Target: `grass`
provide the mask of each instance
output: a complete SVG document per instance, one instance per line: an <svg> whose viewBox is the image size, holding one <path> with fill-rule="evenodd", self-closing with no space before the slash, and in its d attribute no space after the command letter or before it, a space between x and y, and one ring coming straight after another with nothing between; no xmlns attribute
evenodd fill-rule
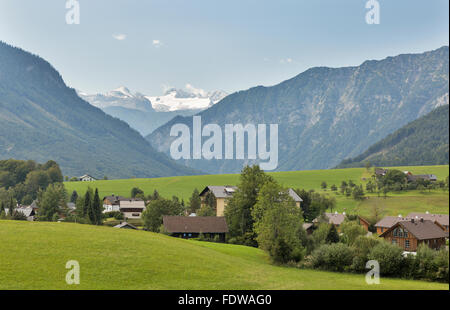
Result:
<svg viewBox="0 0 450 310"><path fill-rule="evenodd" d="M200 289L229 290L240 289L261 290L285 289L289 290L316 289L388 289L411 290L422 289L449 290L448 284L396 279L381 279L381 285L366 285L364 275L334 273L270 265L267 256L262 250L243 246L183 240L148 232L66 223L0 221L0 289L124 289L128 290L157 289L184 289L189 290ZM66 285L65 280L66 272L65 265L68 260L78 260L81 269L80 285Z"/></svg>
<svg viewBox="0 0 450 310"><path fill-rule="evenodd" d="M69 194L74 190L83 195L88 186L99 189L99 193L101 197L113 194L129 197L132 187L139 187L147 194L151 194L155 189L164 197L171 198L174 194L187 202L195 187L201 191L206 185L236 185L239 180L239 174L211 175L142 179L129 179L86 182L65 182ZM423 212L427 211L445 214L449 213L449 193L438 190L430 193L422 193L418 191L411 191L400 193L389 193L387 199L378 198L376 194L370 194L368 200L361 202L356 201L351 198L347 198L342 195L337 195L337 211L351 213L356 212L362 215L368 215L372 204L377 203L384 207L387 215L405 214L412 212ZM329 190L325 191L321 190L321 182L326 181L329 187L333 184L339 187L341 181L350 179L357 183L365 183L364 178L369 179L372 173L363 168L349 168L347 169L313 170L309 171L274 172L270 174L281 184L286 187L309 189L313 189L319 192L336 195ZM408 170L415 174L434 174L440 179L445 179L449 174L449 165L440 166L414 166L394 167L402 171Z"/></svg>

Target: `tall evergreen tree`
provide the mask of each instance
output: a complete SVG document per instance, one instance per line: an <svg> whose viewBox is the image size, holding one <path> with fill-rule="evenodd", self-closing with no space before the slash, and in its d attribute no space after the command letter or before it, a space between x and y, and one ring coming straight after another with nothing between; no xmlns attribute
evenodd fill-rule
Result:
<svg viewBox="0 0 450 310"><path fill-rule="evenodd" d="M74 190L71 195L70 202L75 203L76 203L76 202L78 198L78 192L77 194L76 190Z"/></svg>
<svg viewBox="0 0 450 310"><path fill-rule="evenodd" d="M191 213L195 213L200 209L201 205L201 199L199 195L199 192L197 188L195 188L189 201L189 207L188 211Z"/></svg>
<svg viewBox="0 0 450 310"><path fill-rule="evenodd" d="M339 242L339 236L337 231L335 225L331 224L326 238L326 242L329 243L335 243Z"/></svg>
<svg viewBox="0 0 450 310"><path fill-rule="evenodd" d="M90 219L92 224L99 225L103 224L102 223L102 208L98 192L98 189L96 188L93 200L91 206Z"/></svg>
<svg viewBox="0 0 450 310"><path fill-rule="evenodd" d="M82 217L86 217L89 215L89 211L91 208L92 203L91 190L89 187L88 190L87 190L84 198L84 202L82 212Z"/></svg>

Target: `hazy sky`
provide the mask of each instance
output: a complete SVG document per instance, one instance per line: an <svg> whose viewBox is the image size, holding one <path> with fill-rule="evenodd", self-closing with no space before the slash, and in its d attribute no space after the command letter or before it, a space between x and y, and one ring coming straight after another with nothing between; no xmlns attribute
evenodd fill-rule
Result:
<svg viewBox="0 0 450 310"><path fill-rule="evenodd" d="M273 85L292 77L311 67L318 66L338 67L359 64L368 59L380 59L402 53L421 52L448 45L449 27L449 0L380 0L380 25L368 25L365 20L367 0L273 0L156 0L80 0L80 25L66 25L66 0L0 0L0 40L19 47L45 58L60 72L69 86L91 93L108 91L122 85L149 95L160 95L164 86L184 87L188 83L207 90L237 91L258 85Z"/></svg>

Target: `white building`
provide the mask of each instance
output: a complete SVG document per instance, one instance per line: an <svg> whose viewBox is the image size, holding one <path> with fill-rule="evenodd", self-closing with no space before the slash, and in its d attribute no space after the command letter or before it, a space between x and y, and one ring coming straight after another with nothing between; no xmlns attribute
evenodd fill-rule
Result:
<svg viewBox="0 0 450 310"><path fill-rule="evenodd" d="M81 181L96 181L97 179L89 175L86 174L78 178L80 182Z"/></svg>

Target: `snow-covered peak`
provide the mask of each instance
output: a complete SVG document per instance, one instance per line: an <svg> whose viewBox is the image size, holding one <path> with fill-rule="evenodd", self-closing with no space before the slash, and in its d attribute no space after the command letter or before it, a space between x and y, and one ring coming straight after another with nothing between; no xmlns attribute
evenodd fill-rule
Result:
<svg viewBox="0 0 450 310"><path fill-rule="evenodd" d="M113 90L114 91L109 92L108 95L113 96L124 96L122 97L130 98L134 97L133 95L127 87L123 86L122 86L118 88Z"/></svg>

